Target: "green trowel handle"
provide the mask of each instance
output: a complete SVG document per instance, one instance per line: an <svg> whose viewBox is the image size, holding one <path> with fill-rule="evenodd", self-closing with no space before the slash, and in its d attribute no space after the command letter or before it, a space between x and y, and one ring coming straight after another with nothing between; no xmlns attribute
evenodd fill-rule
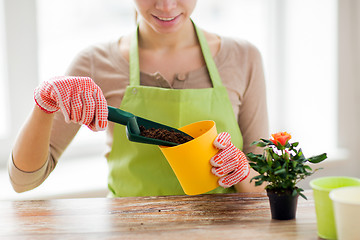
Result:
<svg viewBox="0 0 360 240"><path fill-rule="evenodd" d="M108 116L108 120L121 124L126 126L128 122L130 119L135 117L133 114L122 110L111 106L108 106L108 112L109 110Z"/></svg>
<svg viewBox="0 0 360 240"><path fill-rule="evenodd" d="M114 122L127 126L129 129L130 127L131 132L135 134L140 134L139 126L138 126L135 115L133 115L133 114L114 107L108 106L108 120Z"/></svg>

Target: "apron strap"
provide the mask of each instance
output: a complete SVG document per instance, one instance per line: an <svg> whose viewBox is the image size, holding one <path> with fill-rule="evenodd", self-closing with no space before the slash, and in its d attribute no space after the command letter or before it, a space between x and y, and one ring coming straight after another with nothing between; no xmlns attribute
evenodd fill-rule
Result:
<svg viewBox="0 0 360 240"><path fill-rule="evenodd" d="M207 41L203 32L193 23L197 34L200 45L205 62L213 85L213 87L218 87L222 86L222 83L221 78L214 61L209 47Z"/></svg>
<svg viewBox="0 0 360 240"><path fill-rule="evenodd" d="M193 23L200 45L202 52L208 71L213 87L221 87L222 83L221 78L211 54L211 52L207 42L205 36L201 30ZM139 58L138 43L138 39L139 25L131 41L130 47L129 60L129 64L130 86L140 86L140 73Z"/></svg>
<svg viewBox="0 0 360 240"><path fill-rule="evenodd" d="M135 33L131 40L130 46L129 59L129 74L130 80L129 78L130 84L130 86L139 86L140 84L140 73L139 60L138 41L138 37L139 27L138 25Z"/></svg>

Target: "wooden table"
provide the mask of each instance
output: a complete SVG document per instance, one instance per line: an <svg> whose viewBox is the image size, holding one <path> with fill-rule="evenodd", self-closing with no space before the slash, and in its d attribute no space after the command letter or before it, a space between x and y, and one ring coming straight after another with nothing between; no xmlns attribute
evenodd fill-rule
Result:
<svg viewBox="0 0 360 240"><path fill-rule="evenodd" d="M25 201L0 201L0 239L144 239L183 239L187 240L194 239L270 239L274 240L283 239L317 239L315 212L311 191L306 193L310 200L299 199L296 219L287 221L271 220L268 199L265 194L232 194L185 196L137 197L119 198L115 199L101 198L68 199Z"/></svg>

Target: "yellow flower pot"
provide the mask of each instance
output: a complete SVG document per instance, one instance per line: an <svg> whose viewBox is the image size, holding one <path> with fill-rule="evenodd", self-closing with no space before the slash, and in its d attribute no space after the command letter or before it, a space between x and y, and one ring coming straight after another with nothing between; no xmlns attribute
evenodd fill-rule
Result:
<svg viewBox="0 0 360 240"><path fill-rule="evenodd" d="M189 195L195 195L205 193L218 187L218 177L212 174L210 160L218 151L213 145L213 142L217 135L216 125L214 121L200 121L185 126L178 129L194 137L194 139L190 141L180 145L172 147L159 146L162 152L171 166L179 181L185 193Z"/></svg>

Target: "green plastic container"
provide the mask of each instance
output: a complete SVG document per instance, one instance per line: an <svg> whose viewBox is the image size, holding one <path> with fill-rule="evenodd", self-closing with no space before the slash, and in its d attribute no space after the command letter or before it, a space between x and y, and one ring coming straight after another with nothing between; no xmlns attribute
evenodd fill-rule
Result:
<svg viewBox="0 0 360 240"><path fill-rule="evenodd" d="M337 239L336 229L334 217L333 206L332 200L328 197L331 190L338 188L350 186L360 186L360 179L356 178L341 176L332 176L330 177L324 177L315 179L310 182L310 185L313 190L317 222L318 236L324 239Z"/></svg>

